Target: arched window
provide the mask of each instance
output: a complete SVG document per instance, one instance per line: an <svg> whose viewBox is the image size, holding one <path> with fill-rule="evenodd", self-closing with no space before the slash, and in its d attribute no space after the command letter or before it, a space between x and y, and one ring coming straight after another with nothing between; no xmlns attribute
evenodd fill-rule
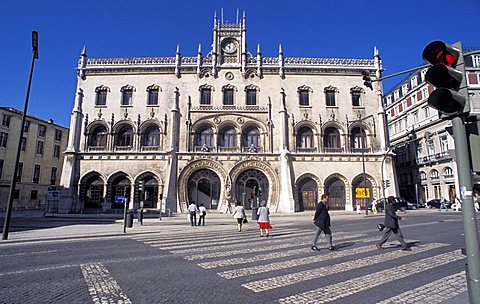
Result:
<svg viewBox="0 0 480 304"><path fill-rule="evenodd" d="M366 135L365 130L359 127L357 127L352 129L351 134L351 148L356 149L360 149L367 148Z"/></svg>
<svg viewBox="0 0 480 304"><path fill-rule="evenodd" d="M336 93L340 92L339 91L336 87L330 86L324 89L325 96L326 100L326 106L337 106L336 103Z"/></svg>
<svg viewBox="0 0 480 304"><path fill-rule="evenodd" d="M325 148L339 149L340 148L340 135L339 130L333 127L330 127L325 130L324 140L324 144Z"/></svg>
<svg viewBox="0 0 480 304"><path fill-rule="evenodd" d="M143 145L146 146L154 147L158 147L160 143L160 131L158 126L154 125L153 126L149 126L145 131L143 135Z"/></svg>
<svg viewBox="0 0 480 304"><path fill-rule="evenodd" d="M439 172L436 170L432 170L430 174L430 178L433 180L438 180L439 178Z"/></svg>
<svg viewBox="0 0 480 304"><path fill-rule="evenodd" d="M125 147L132 146L133 142L133 131L131 127L129 126L122 126L117 133L116 140L116 146Z"/></svg>
<svg viewBox="0 0 480 304"><path fill-rule="evenodd" d="M425 172L421 171L423 172L420 172L420 180L423 181L427 180L427 176Z"/></svg>
<svg viewBox="0 0 480 304"><path fill-rule="evenodd" d="M122 92L121 103L122 106L127 106L132 105L133 93L135 90L135 88L133 86L127 85L123 87L122 87L120 91Z"/></svg>
<svg viewBox="0 0 480 304"><path fill-rule="evenodd" d="M106 146L107 138L107 130L105 126L101 125L96 127L91 131L89 138L89 146L94 147L104 147Z"/></svg>
<svg viewBox="0 0 480 304"><path fill-rule="evenodd" d="M251 126L253 127L248 127L243 133L243 146L246 147L251 147L251 146L255 147L259 147L259 130L255 127Z"/></svg>
<svg viewBox="0 0 480 304"><path fill-rule="evenodd" d="M211 128L207 126L204 126L199 129L196 134L196 146L204 147L213 147L213 132Z"/></svg>
<svg viewBox="0 0 480 304"><path fill-rule="evenodd" d="M220 132L219 137L219 146L224 147L236 147L236 132L234 128L232 127L226 127Z"/></svg>
<svg viewBox="0 0 480 304"><path fill-rule="evenodd" d="M313 146L313 133L311 129L307 127L302 127L297 131L297 135L296 139L297 143L297 147L304 148L312 148Z"/></svg>
<svg viewBox="0 0 480 304"><path fill-rule="evenodd" d="M209 85L205 84L205 85L200 86L199 90L200 92L200 105L211 105L212 103L212 95L213 87Z"/></svg>
<svg viewBox="0 0 480 304"><path fill-rule="evenodd" d="M95 105L98 106L104 106L106 105L107 93L111 90L107 87L102 85L102 86L96 88L95 90L96 94Z"/></svg>
<svg viewBox="0 0 480 304"><path fill-rule="evenodd" d="M448 168L445 168L443 175L444 175L444 178L452 178L454 177L454 173L452 169L450 167L446 167Z"/></svg>

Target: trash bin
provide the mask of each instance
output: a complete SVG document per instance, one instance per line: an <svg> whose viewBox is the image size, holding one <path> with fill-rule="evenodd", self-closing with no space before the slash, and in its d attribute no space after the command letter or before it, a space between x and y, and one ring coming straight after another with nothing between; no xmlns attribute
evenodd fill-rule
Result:
<svg viewBox="0 0 480 304"><path fill-rule="evenodd" d="M257 213L259 208L258 207L254 207L253 209L252 207L252 220L256 220L254 221L258 220L258 216Z"/></svg>
<svg viewBox="0 0 480 304"><path fill-rule="evenodd" d="M133 211L129 211L127 214L127 217L126 221L127 219L126 226L128 228L132 228L133 226Z"/></svg>

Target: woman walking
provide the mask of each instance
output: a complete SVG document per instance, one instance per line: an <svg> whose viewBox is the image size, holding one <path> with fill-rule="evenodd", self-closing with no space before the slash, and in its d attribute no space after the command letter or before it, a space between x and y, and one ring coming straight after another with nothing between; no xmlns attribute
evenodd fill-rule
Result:
<svg viewBox="0 0 480 304"><path fill-rule="evenodd" d="M237 223L238 231L241 232L243 223L246 218L245 210L241 202L237 202L237 205L233 211L233 219L234 217L237 221Z"/></svg>
<svg viewBox="0 0 480 304"><path fill-rule="evenodd" d="M273 229L272 228L270 224L269 213L269 209L270 208L266 207L266 203L264 200L260 203L260 207L257 212L258 218L257 222L258 222L260 233L260 237L264 236L264 230L265 232L265 236L269 238L269 229Z"/></svg>

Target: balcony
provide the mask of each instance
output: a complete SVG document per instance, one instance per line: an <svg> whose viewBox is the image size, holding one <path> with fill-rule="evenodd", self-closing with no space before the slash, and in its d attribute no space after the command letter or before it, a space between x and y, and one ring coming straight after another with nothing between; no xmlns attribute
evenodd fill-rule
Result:
<svg viewBox="0 0 480 304"><path fill-rule="evenodd" d="M334 147L335 148L329 147L325 147L324 149L325 153L341 153L345 150L343 148L339 147L340 148Z"/></svg>
<svg viewBox="0 0 480 304"><path fill-rule="evenodd" d="M315 153L317 152L317 148L315 147L296 147L296 152L299 153Z"/></svg>

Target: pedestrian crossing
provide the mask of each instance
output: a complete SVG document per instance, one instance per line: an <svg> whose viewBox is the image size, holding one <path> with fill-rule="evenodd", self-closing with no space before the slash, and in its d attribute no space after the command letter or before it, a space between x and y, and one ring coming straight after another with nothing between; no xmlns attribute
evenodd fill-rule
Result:
<svg viewBox="0 0 480 304"><path fill-rule="evenodd" d="M442 303L466 291L465 273L461 271L461 261L465 258L459 250L455 250L448 244L438 242L424 243L413 240L405 240L409 243L417 243L411 252L401 251L394 240L391 246L381 251L375 247L375 243L380 239L380 235L372 236L370 231L353 233L347 232L334 232L334 242L338 249L330 252L325 246L325 240L321 239L322 251L311 251L310 246L314 232L288 226L282 227L276 226L272 238L259 237L257 231L201 231L170 234L166 232L130 236L136 240L154 248L167 251L184 259L186 263L193 263L204 271L212 271L227 282L242 286L245 290L258 295L265 294L268 299L274 298L277 303L328 303L355 296L372 288L394 283L406 278L422 275L426 277L422 285L407 291L394 288L377 295L373 303ZM428 281L429 273L446 268L452 271L444 273L445 277L433 282ZM324 277L335 277L331 285ZM390 265L379 269L378 265ZM440 281L452 282L440 285Z"/></svg>

